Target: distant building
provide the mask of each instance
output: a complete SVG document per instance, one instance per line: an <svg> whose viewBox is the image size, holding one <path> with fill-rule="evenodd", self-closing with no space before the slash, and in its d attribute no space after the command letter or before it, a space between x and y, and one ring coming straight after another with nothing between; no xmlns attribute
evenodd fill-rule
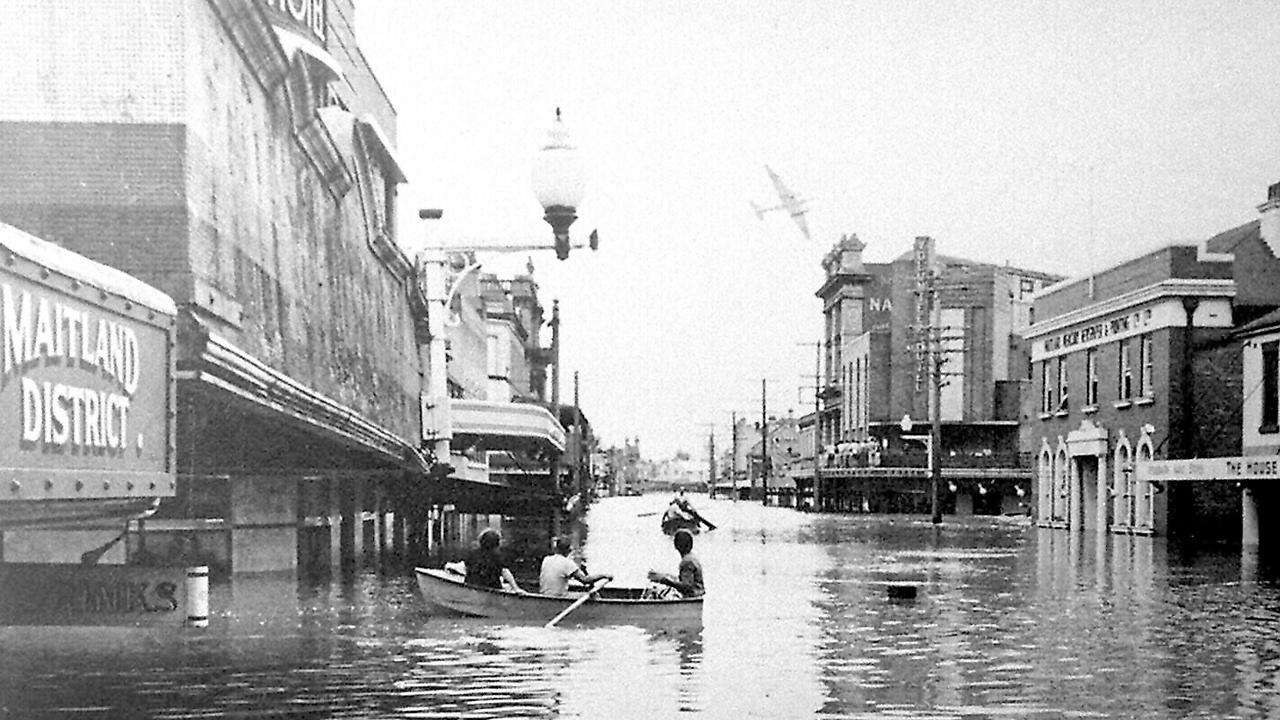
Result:
<svg viewBox="0 0 1280 720"><path fill-rule="evenodd" d="M796 482L795 471L801 465L808 465L808 458L804 455L799 421L790 414L784 417L769 417L766 436L768 441L767 464L760 463L762 436L757 422L754 429L754 441L751 445L749 470L750 496L754 498L765 498L767 503L782 506L794 506L796 502Z"/></svg>
<svg viewBox="0 0 1280 720"><path fill-rule="evenodd" d="M925 445L902 437L928 433L927 374L920 350L930 315L924 311L922 273L936 267L941 314L941 344L946 360L941 406L942 429L943 505L945 512L1016 512L1030 487L1030 470L1018 456L1019 394L1029 379L1027 352L1019 334L1030 322L1031 294L1060 279L1053 274L936 255L932 238L918 238L914 249L889 263L869 264L862 262L863 243L854 235L837 242L822 262L827 278L816 293L824 302L822 402L817 431L821 446L818 477L797 477L800 495L812 498L819 509L853 511L923 511L929 509ZM902 417L911 417L914 430L902 431Z"/></svg>

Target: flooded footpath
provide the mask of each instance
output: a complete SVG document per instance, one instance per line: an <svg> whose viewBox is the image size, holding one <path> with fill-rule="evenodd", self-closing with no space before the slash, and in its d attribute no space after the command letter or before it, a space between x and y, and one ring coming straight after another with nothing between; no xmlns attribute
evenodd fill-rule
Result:
<svg viewBox="0 0 1280 720"><path fill-rule="evenodd" d="M935 528L926 517L810 515L748 503L695 498L699 511L718 526L695 540L709 588L701 630L622 627L546 628L430 614L408 569L366 571L322 581L264 576L214 584L210 627L204 630L0 629L0 717L105 717L669 718L677 715L706 718L1259 718L1280 716L1280 585L1231 552L1178 555L1152 539L1074 537L1002 518L954 518ZM589 513L583 553L591 573L614 573L617 585L643 585L648 568L674 571L678 558L656 517L668 497L601 499ZM891 583L915 585L915 600L889 599Z"/></svg>

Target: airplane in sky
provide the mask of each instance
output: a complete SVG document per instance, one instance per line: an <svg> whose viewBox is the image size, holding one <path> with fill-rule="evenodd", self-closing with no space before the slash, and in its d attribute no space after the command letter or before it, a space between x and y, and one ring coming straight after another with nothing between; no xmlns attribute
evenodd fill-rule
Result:
<svg viewBox="0 0 1280 720"><path fill-rule="evenodd" d="M775 187L781 204L770 207L762 207L753 202L749 202L759 219L763 220L765 213L777 210L784 210L790 215L806 238L810 238L810 232L804 215L808 212L807 201L790 191L775 172L768 165L764 166Z"/></svg>

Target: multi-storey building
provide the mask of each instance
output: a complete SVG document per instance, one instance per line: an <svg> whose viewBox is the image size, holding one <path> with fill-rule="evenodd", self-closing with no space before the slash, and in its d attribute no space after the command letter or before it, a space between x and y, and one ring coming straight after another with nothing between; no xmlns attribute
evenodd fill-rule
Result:
<svg viewBox="0 0 1280 720"><path fill-rule="evenodd" d="M0 3L6 79L0 86L0 220L135 277L167 294L177 304L175 494L128 537L130 552L162 562L205 562L217 570L273 570L359 558L369 546L398 546L425 535L426 506L445 504L456 490L478 500L476 512L495 512L520 491L422 450L437 436L502 438L491 442L526 443L546 468L563 447L563 429L548 409L513 402L544 382L523 351L536 347L537 299L518 280L499 294L486 279L475 376L457 366L450 378L468 399L507 407L454 408L454 426L424 426L424 382L433 365L422 348L433 341L422 284L395 238L396 187L407 180L395 151L396 112L356 42L353 0L111 0Z"/></svg>
<svg viewBox="0 0 1280 720"><path fill-rule="evenodd" d="M1107 269L1051 287L1034 297L1035 323L1026 332L1034 370L1033 390L1024 401L1023 449L1036 457L1036 519L1043 526L1137 534L1204 535L1220 531L1233 536L1239 503L1234 487L1218 482L1174 482L1147 472L1161 461L1239 455L1241 444L1241 354L1233 329L1280 304L1280 261L1256 220L1193 245L1171 244ZM1273 212L1273 203L1263 206L1264 213Z"/></svg>
<svg viewBox="0 0 1280 720"><path fill-rule="evenodd" d="M445 322L448 419L453 471L442 485L429 493L434 505L449 504L460 512L489 514L500 508L513 514L533 514L539 508L552 511L561 494L557 481L558 462L568 443L574 445L572 461L582 456L576 450L589 433L585 417L574 407L553 408L544 395L546 369L553 356L541 343L544 314L532 275L524 274L502 281L494 274L476 272L481 264L468 255L451 261L449 319ZM583 438L572 432L567 436L565 428L583 428ZM511 499L518 489L518 501Z"/></svg>
<svg viewBox="0 0 1280 720"><path fill-rule="evenodd" d="M1030 473L1018 457L1018 396L1027 379L1026 354L1019 333L1029 323L1031 294L1059 278L1045 273L936 255L932 238L918 238L914 249L889 263L862 263L863 243L854 235L840 239L823 261L827 279L817 293L824 303L822 403L818 432L822 447L815 501L820 509L869 510L920 510L929 507L925 444L914 440L929 423L928 372L923 351L933 324L944 363L941 396L943 504L948 512L1009 512L1017 510L1029 487ZM935 288L939 311L931 313L929 287ZM811 474L800 491L805 495L814 484Z"/></svg>

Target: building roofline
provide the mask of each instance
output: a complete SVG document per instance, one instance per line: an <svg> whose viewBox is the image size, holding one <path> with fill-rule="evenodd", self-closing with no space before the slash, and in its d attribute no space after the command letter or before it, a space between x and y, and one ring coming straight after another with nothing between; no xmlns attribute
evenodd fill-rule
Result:
<svg viewBox="0 0 1280 720"><path fill-rule="evenodd" d="M1236 294L1235 280L1229 279L1205 279L1171 278L1110 298L1083 306L1034 324L1023 330L1022 337L1028 340L1042 336L1091 319L1165 297L1187 297L1234 298Z"/></svg>
<svg viewBox="0 0 1280 720"><path fill-rule="evenodd" d="M1214 252L1208 249L1211 242L1241 230L1258 221L1251 221L1203 240L1173 240L1154 247L1147 248L1113 263L1103 270L1087 272L1071 276L1035 292L1030 296L1030 300L1034 301L1068 289L1079 283L1085 282L1129 264L1175 248L1196 248L1198 262L1232 262L1235 254L1227 252Z"/></svg>

